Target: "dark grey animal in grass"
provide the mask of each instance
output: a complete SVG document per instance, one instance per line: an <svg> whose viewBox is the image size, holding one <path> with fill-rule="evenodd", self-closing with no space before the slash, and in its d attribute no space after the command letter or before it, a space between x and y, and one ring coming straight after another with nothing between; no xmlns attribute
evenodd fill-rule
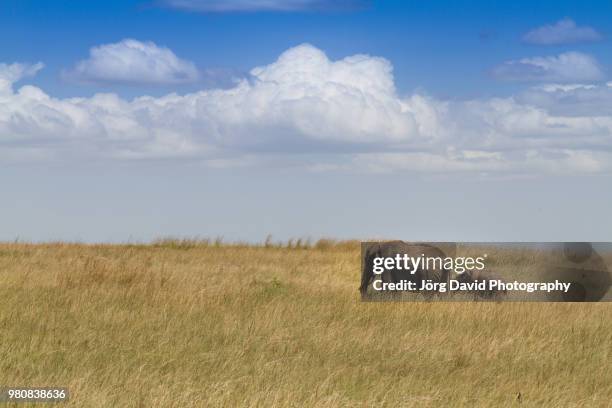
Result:
<svg viewBox="0 0 612 408"><path fill-rule="evenodd" d="M362 269L361 284L359 289L363 300L368 297L368 288L375 278L374 269L374 258L393 258L397 255L407 255L413 258L423 257L426 258L440 258L442 261L447 255L439 248L430 244L418 243L408 243L401 241L384 242L364 244L362 264ZM392 269L394 270L386 270L380 275L378 275L383 282L393 283L397 283L403 280L416 283L417 287L421 287L421 281L430 280L433 282L448 282L450 271L442 267L443 262L439 263L430 268L419 267L413 274L411 271Z"/></svg>
<svg viewBox="0 0 612 408"><path fill-rule="evenodd" d="M467 271L461 274L457 274L451 279L455 279L463 283L472 283L476 281L481 282L487 282L487 290L476 290L472 292L475 296L485 299L496 300L502 300L507 294L507 290L493 289L488 289L488 281L499 280L504 281L496 274L488 270L476 270Z"/></svg>
<svg viewBox="0 0 612 408"><path fill-rule="evenodd" d="M584 302L594 302L602 300L612 285L612 276L604 259L593 247L591 243L585 242L571 242L563 244L563 254L558 265L552 265L545 271L544 280L549 282L557 280L571 284L568 292L551 292L546 295L549 301Z"/></svg>

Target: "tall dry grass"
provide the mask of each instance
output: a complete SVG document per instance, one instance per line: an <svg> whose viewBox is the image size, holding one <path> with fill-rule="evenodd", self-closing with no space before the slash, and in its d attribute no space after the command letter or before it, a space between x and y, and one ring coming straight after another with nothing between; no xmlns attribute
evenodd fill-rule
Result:
<svg viewBox="0 0 612 408"><path fill-rule="evenodd" d="M360 303L357 292L360 259L358 243L325 242L296 245L226 245L221 242L163 240L150 245L0 244L0 385L68 386L72 395L67 407L328 406L485 407L498 406L611 407L612 394L612 308L610 304L486 303Z"/></svg>

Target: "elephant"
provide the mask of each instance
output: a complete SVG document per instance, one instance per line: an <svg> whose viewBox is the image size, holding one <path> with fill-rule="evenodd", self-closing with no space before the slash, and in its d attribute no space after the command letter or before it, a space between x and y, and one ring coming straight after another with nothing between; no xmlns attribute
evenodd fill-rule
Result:
<svg viewBox="0 0 612 408"><path fill-rule="evenodd" d="M548 301L591 302L599 301L604 298L612 285L612 277L604 259L593 247L591 243L585 242L569 242L563 244L563 255L560 259L559 265L552 265L545 270L543 281L551 281L558 280L571 283L570 290L566 293L552 292L547 294Z"/></svg>
<svg viewBox="0 0 612 408"><path fill-rule="evenodd" d="M477 281L481 282L483 281L487 282L487 288L489 281L499 280L504 281L496 274L488 270L470 270L472 271L467 271L461 274L456 274L457 276L452 278L462 283L471 283ZM477 290L473 292L479 298L491 300L501 300L507 295L507 291L504 289L488 289L486 290Z"/></svg>
<svg viewBox="0 0 612 408"><path fill-rule="evenodd" d="M411 257L440 258L442 261L447 256L441 249L431 244L419 243L408 243L401 241L391 241L387 242L363 243L362 256L362 269L361 284L359 288L362 299L368 298L368 288L375 278L373 262L375 258L379 257L386 258L405 254ZM384 282L399 282L403 280L416 283L418 288L423 281L430 280L433 282L448 282L450 270L444 268L440 263L431 268L420 267L413 274L411 271L392 269L394 270L386 270L380 275L380 279Z"/></svg>

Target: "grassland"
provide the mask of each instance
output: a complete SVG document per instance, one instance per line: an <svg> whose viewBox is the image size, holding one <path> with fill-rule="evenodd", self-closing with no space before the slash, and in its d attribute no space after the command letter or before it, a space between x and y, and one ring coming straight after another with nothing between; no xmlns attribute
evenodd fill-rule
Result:
<svg viewBox="0 0 612 408"><path fill-rule="evenodd" d="M612 304L492 303L361 303L358 297L360 250L355 243L336 244L324 242L312 247L294 242L290 248L273 245L252 246L186 241L164 241L149 245L0 244L0 385L69 386L72 407L334 406L479 407L503 406L612 407Z"/></svg>

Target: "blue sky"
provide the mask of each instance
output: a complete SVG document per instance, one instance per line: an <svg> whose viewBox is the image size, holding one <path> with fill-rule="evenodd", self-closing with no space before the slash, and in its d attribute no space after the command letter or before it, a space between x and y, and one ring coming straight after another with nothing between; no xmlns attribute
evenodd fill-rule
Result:
<svg viewBox="0 0 612 408"><path fill-rule="evenodd" d="M146 240L162 236L225 236L229 239L262 240L269 232L280 239L294 236L381 237L440 240L610 240L612 221L607 211L612 203L612 101L610 44L612 3L606 2L379 1L323 0L184 0L130 1L5 0L0 10L0 160L6 197L0 208L0 239L117 241ZM393 186L400 189L387 198L383 192ZM363 221L362 214L377 214L376 220Z"/></svg>
<svg viewBox="0 0 612 408"><path fill-rule="evenodd" d="M295 12L200 13L166 7L156 7L155 1L75 1L7 0L0 18L3 35L0 42L4 61L43 61L47 67L34 82L40 84L57 95L85 94L107 89L136 94L134 90L119 88L74 87L61 80L59 72L86 56L90 47L129 38L152 41L170 48L178 55L195 62L200 67L216 67L246 72L253 67L271 62L284 50L304 42L310 43L324 50L332 59L362 53L385 57L393 62L398 90L408 92L421 88L434 95L457 97L488 95L514 90L518 87L496 81L490 77L490 71L498 64L506 60L561 52L569 47L562 45L543 48L520 42L521 36L531 29L569 17L581 24L594 27L605 36L611 31L609 17L612 6L605 2L537 2L521 1L504 3L485 1L373 1L353 11ZM594 53L603 64L611 64L607 42L573 44L570 49ZM160 93L160 89L146 89L147 93Z"/></svg>

